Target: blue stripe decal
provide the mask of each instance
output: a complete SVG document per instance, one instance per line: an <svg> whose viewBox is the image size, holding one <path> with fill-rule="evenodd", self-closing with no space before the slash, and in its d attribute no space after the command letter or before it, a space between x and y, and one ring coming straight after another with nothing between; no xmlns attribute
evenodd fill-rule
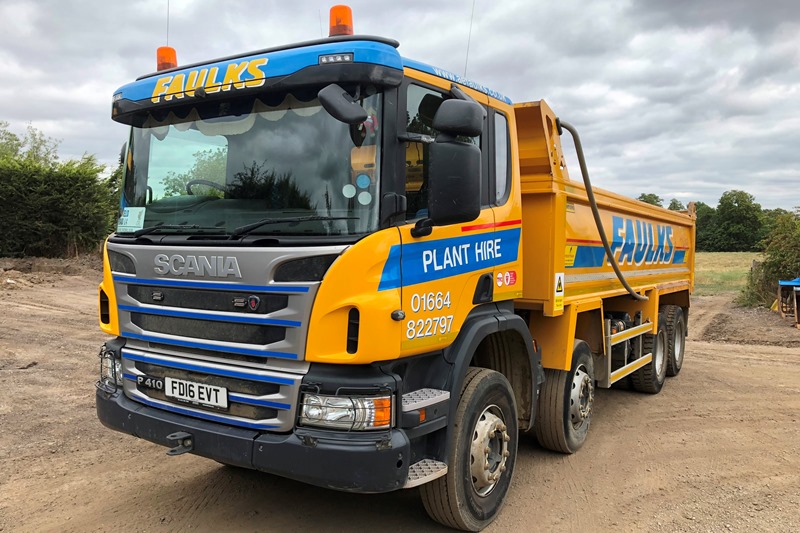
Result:
<svg viewBox="0 0 800 533"><path fill-rule="evenodd" d="M271 357L295 360L299 358L297 354L232 347L222 346L211 344L178 340L177 339L163 338L154 336L123 332L121 336L127 338L171 345L208 350L212 351L232 353L257 357Z"/></svg>
<svg viewBox="0 0 800 533"><path fill-rule="evenodd" d="M134 361L142 362L164 367L198 372L206 374L228 377L245 380L272 383L282 385L294 385L295 381L291 379L250 374L243 372L212 368L186 363L171 361L166 361L159 359L131 353L123 349L123 358Z"/></svg>
<svg viewBox="0 0 800 533"><path fill-rule="evenodd" d="M607 265L605 249L601 246L579 245L576 251L575 259L572 265L567 265L566 268L595 268ZM672 264L675 265L685 264L686 258L686 250L674 250L674 254L671 261L667 263L659 262L655 264L662 265ZM652 265L653 263L646 263L644 264Z"/></svg>
<svg viewBox="0 0 800 533"><path fill-rule="evenodd" d="M239 323L249 324L268 325L288 327L300 327L303 323L296 321L265 318L250 316L245 317L220 314L209 314L171 310L160 308L142 307L119 305L119 310L131 312L135 312L154 315L205 320Z"/></svg>
<svg viewBox="0 0 800 533"><path fill-rule="evenodd" d="M602 246L598 247L590 246L578 246L576 253L575 260L572 266L568 266L565 268L587 268L600 267L605 264L606 256L605 250Z"/></svg>
<svg viewBox="0 0 800 533"><path fill-rule="evenodd" d="M228 393L229 400L239 403L258 406L270 407L283 410L289 410L292 406L289 404L246 397L236 393Z"/></svg>
<svg viewBox="0 0 800 533"><path fill-rule="evenodd" d="M127 373L123 373L123 377L131 381L137 381L137 376L132 374Z"/></svg>
<svg viewBox="0 0 800 533"><path fill-rule="evenodd" d="M521 227L512 229L392 246L379 283L379 290L395 289L401 286L409 286L494 267L507 263L517 261L521 231ZM400 261L400 272L397 267L398 257ZM402 271L402 281L398 274Z"/></svg>
<svg viewBox="0 0 800 533"><path fill-rule="evenodd" d="M132 397L131 399L137 402L142 403L160 409L171 411L180 414L192 417L205 419L211 421L230 425L234 425L254 429L276 429L281 426L276 425L248 423L222 416L218 416L211 414L198 412L185 409L171 405L162 404L139 397Z"/></svg>
<svg viewBox="0 0 800 533"><path fill-rule="evenodd" d="M114 281L128 284L145 285L164 286L180 288L191 288L225 290L243 292L282 293L305 293L309 292L309 287L291 286L278 286L238 285L234 283L226 283L195 281L191 281L168 279L150 279L132 278L124 276L113 276Z"/></svg>

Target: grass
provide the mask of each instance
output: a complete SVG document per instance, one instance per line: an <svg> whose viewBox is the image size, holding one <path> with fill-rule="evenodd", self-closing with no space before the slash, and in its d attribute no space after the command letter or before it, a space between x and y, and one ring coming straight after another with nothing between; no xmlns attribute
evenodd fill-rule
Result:
<svg viewBox="0 0 800 533"><path fill-rule="evenodd" d="M754 252L697 252L695 259L695 295L712 295L727 292L739 292L745 287L752 262L756 260L761 260L761 254Z"/></svg>

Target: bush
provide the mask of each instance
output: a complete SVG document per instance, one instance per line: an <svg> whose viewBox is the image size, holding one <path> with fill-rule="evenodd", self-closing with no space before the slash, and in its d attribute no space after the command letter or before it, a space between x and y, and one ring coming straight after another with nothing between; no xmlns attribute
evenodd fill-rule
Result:
<svg viewBox="0 0 800 533"><path fill-rule="evenodd" d="M95 250L109 232L114 218L114 203L108 186L98 179L103 168L89 155L80 160L54 164L47 164L29 159L4 157L0 161L0 256L34 256L57 257Z"/></svg>
<svg viewBox="0 0 800 533"><path fill-rule="evenodd" d="M765 241L765 260L751 269L748 278L748 284L738 299L739 304L753 306L761 305L768 306L775 300L777 293L778 281L792 279L800 276L800 218L793 214L787 214L776 217L772 231Z"/></svg>

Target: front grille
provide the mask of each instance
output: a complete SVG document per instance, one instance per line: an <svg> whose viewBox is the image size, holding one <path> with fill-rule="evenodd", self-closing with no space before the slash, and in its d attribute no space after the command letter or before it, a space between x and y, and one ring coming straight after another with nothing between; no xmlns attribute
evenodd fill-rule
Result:
<svg viewBox="0 0 800 533"><path fill-rule="evenodd" d="M248 405L234 402L229 399L228 408L227 410L201 405L197 405L181 402L168 397L161 391L153 389L136 388L153 399L165 401L169 402L173 402L177 405L186 405L199 410L215 413L226 414L256 420L267 419L271 419L275 417L277 413L276 409L260 406Z"/></svg>
<svg viewBox="0 0 800 533"><path fill-rule="evenodd" d="M262 325L245 324L188 318L170 317L131 312L131 322L143 330L151 332L208 340L259 345L271 344L285 339L285 328L281 327Z"/></svg>
<svg viewBox="0 0 800 533"><path fill-rule="evenodd" d="M245 306L252 293L229 291L189 289L170 287L130 284L127 288L128 295L139 303L156 306L228 312L246 312L258 315L270 313L284 309L288 306L288 296L279 294L266 294L260 295L260 303L254 311Z"/></svg>
<svg viewBox="0 0 800 533"><path fill-rule="evenodd" d="M278 372L243 368L196 361L189 363L180 358L125 348L122 352L126 395L135 400L157 407L210 420L248 428L283 431L288 431L293 426L301 376ZM226 388L228 395L228 408L224 409L185 402L166 395L164 391L138 385L136 377L142 375L160 378L167 377Z"/></svg>
<svg viewBox="0 0 800 533"><path fill-rule="evenodd" d="M271 383L248 381L220 376L216 376L166 367L149 363L137 361L134 366L144 374L155 377L165 377L168 375L171 377L206 384L220 386L224 387L231 392L247 394L257 396L264 396L278 393L280 389L280 385Z"/></svg>

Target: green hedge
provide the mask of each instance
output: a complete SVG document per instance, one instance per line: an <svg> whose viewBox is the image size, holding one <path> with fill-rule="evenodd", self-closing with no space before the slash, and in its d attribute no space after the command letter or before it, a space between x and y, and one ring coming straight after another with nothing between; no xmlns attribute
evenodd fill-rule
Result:
<svg viewBox="0 0 800 533"><path fill-rule="evenodd" d="M776 217L772 231L765 241L765 258L763 262L753 267L750 272L747 285L738 299L739 304L751 306L770 306L777 294L778 280L791 280L800 276L800 216L787 213Z"/></svg>
<svg viewBox="0 0 800 533"><path fill-rule="evenodd" d="M93 157L87 156L81 160L51 165L46 165L31 161L0 157L0 256L31 256L58 257L96 250L109 231L114 217L114 202L108 187L99 177L103 167L97 164Z"/></svg>

